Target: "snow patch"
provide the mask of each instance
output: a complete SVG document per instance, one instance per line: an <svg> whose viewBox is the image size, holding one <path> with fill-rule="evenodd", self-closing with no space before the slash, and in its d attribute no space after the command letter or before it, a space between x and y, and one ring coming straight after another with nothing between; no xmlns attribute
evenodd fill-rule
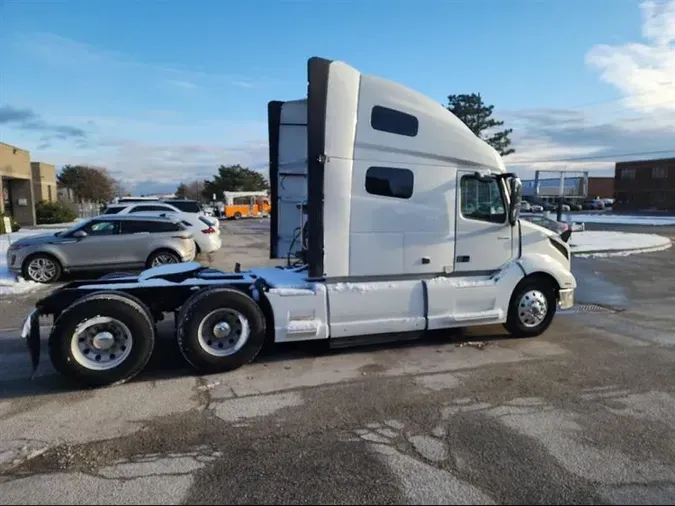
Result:
<svg viewBox="0 0 675 506"><path fill-rule="evenodd" d="M672 246L672 242L669 238L654 234L649 234L603 231L587 231L581 232L573 233L570 240L570 248L572 253L578 256L582 254L596 256L601 254L605 256L619 255L624 256L628 254L667 249Z"/></svg>
<svg viewBox="0 0 675 506"><path fill-rule="evenodd" d="M608 224L625 225L670 226L675 225L675 216L642 216L628 215L606 214L571 214L572 221L583 223Z"/></svg>
<svg viewBox="0 0 675 506"><path fill-rule="evenodd" d="M327 285L327 289L332 292L347 292L366 293L381 290L388 290L397 289L403 286L407 286L402 282L381 282L359 283L340 282L340 283L331 284Z"/></svg>
<svg viewBox="0 0 675 506"><path fill-rule="evenodd" d="M180 263L163 265L151 268L144 271L138 277L139 281L145 281L150 279L150 278L162 276L190 272L204 267L198 262L184 262Z"/></svg>
<svg viewBox="0 0 675 506"><path fill-rule="evenodd" d="M312 289L290 288L270 288L269 293L282 296L287 296L308 295L313 295L316 293Z"/></svg>
<svg viewBox="0 0 675 506"><path fill-rule="evenodd" d="M247 271L242 274L254 275L265 280L270 287L275 288L311 288L314 284L307 281L305 273L292 269L266 268L260 268Z"/></svg>
<svg viewBox="0 0 675 506"><path fill-rule="evenodd" d="M310 320L293 320L288 322L287 328L287 332L294 333L317 332L320 326L321 322L317 320L314 319Z"/></svg>
<svg viewBox="0 0 675 506"><path fill-rule="evenodd" d="M484 279L462 278L458 278L439 276L428 281L428 284L435 285L448 285L453 287L462 288L471 287L490 286L495 285L496 279Z"/></svg>
<svg viewBox="0 0 675 506"><path fill-rule="evenodd" d="M666 250L672 247L672 243L661 246L657 246L652 248L646 248L636 249L624 251L616 251L604 252L581 254L575 255L579 258L600 258L619 257L623 257L635 254L655 252L662 251Z"/></svg>
<svg viewBox="0 0 675 506"><path fill-rule="evenodd" d="M476 312L466 313L458 313L448 316L448 319L454 321L468 321L472 320L497 319L502 319L504 316L504 311L500 309L495 310L488 310Z"/></svg>

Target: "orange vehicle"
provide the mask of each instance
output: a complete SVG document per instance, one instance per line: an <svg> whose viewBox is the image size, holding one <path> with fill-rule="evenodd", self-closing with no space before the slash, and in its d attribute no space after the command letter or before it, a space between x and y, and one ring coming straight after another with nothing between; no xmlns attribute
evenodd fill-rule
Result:
<svg viewBox="0 0 675 506"><path fill-rule="evenodd" d="M222 212L223 217L227 219L239 219L245 217L269 217L271 209L270 200L266 192L226 192L223 193L224 199L224 206Z"/></svg>

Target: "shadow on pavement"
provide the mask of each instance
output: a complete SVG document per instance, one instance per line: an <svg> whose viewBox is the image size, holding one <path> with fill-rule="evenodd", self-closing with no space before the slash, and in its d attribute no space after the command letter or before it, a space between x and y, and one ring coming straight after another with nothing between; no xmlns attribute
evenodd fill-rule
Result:
<svg viewBox="0 0 675 506"><path fill-rule="evenodd" d="M471 329L471 336L462 329L429 332L418 339L337 349L330 349L327 341L316 341L292 343L267 343L253 363L258 364L273 365L296 359L309 359L333 355L347 355L352 353L375 352L380 350L403 349L417 347L432 347L451 344L458 346L471 346L481 351L490 341L502 341L514 339L498 327L497 329L486 327ZM45 329L43 329L40 365L35 376L31 378L32 372L29 355L24 341L20 337L3 339L0 349L1 356L11 356L13 363L6 367L0 362L0 400L4 400L85 391L89 389L73 383L60 375L52 368L48 354ZM167 321L159 325L159 334L153 354L144 371L130 382L135 383L150 382L190 376L196 378L200 376L184 359L173 336L172 327Z"/></svg>

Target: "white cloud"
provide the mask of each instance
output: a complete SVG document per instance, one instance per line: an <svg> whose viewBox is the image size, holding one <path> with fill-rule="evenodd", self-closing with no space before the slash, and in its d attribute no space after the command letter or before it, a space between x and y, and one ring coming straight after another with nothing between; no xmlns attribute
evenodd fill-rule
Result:
<svg viewBox="0 0 675 506"><path fill-rule="evenodd" d="M179 88L186 90L194 90L198 88L199 87L195 84L191 82L183 80L179 80L167 79L165 82L170 85Z"/></svg>
<svg viewBox="0 0 675 506"><path fill-rule="evenodd" d="M643 42L632 42L621 45L598 44L588 50L585 61L589 68L598 73L599 78L615 87L620 93L620 98L595 107L565 110L506 111L503 118L508 126L514 128L513 139L516 153L506 158L506 162L528 178L537 170L588 170L597 175L613 175L614 163L619 160L675 156L675 22L675 0L670 0L664 3L647 2L641 3Z"/></svg>
<svg viewBox="0 0 675 506"><path fill-rule="evenodd" d="M626 97L624 104L631 109L646 113L669 111L675 112L675 0L662 3L647 1L640 5L643 20L642 33L647 43L630 43L618 46L596 45L587 52L586 61L589 66L599 72L602 79L618 88Z"/></svg>

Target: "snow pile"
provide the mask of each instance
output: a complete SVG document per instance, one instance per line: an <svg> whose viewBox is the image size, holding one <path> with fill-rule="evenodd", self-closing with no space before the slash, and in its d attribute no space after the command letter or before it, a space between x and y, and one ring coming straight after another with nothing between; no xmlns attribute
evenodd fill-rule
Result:
<svg viewBox="0 0 675 506"><path fill-rule="evenodd" d="M319 328L321 323L319 320L312 319L310 320L293 320L289 321L286 329L288 333L318 333Z"/></svg>
<svg viewBox="0 0 675 506"><path fill-rule="evenodd" d="M628 215L606 214L571 214L570 217L572 222L585 223L604 224L627 225L660 226L675 226L675 216L642 216Z"/></svg>
<svg viewBox="0 0 675 506"><path fill-rule="evenodd" d="M481 279L469 278L458 278L439 276L428 281L428 284L433 285L450 285L457 288L464 288L484 286L491 286L495 284L497 280L496 278Z"/></svg>
<svg viewBox="0 0 675 506"><path fill-rule="evenodd" d="M270 288L269 293L275 294L281 296L290 296L309 295L313 295L316 293L312 289L292 288Z"/></svg>
<svg viewBox="0 0 675 506"><path fill-rule="evenodd" d="M16 295L30 292L45 286L41 284L25 280L21 278L17 278L13 273L8 270L7 259L7 254L10 244L27 237L46 233L46 230L34 229L24 229L10 234L4 234L0 235L0 296ZM55 233L60 230L55 228L48 230ZM61 230L64 230L61 226Z"/></svg>
<svg viewBox="0 0 675 506"><path fill-rule="evenodd" d="M403 286L407 286L407 282L365 282L361 283L341 282L330 284L326 288L331 292L350 292L363 294L379 290L387 290L398 289Z"/></svg>
<svg viewBox="0 0 675 506"><path fill-rule="evenodd" d="M672 241L666 237L655 234L649 234L602 231L573 232L569 243L573 254L581 257L621 256L632 254L665 250L672 246Z"/></svg>

